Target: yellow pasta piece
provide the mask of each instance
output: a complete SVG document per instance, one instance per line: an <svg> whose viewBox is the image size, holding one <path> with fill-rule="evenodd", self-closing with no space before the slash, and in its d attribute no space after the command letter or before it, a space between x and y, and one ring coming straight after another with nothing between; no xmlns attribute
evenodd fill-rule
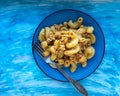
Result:
<svg viewBox="0 0 120 96"><path fill-rule="evenodd" d="M82 34L86 32L86 28L79 28L76 33L81 34Z"/></svg>
<svg viewBox="0 0 120 96"><path fill-rule="evenodd" d="M90 27L87 27L87 33L93 33L94 29L91 25Z"/></svg>
<svg viewBox="0 0 120 96"><path fill-rule="evenodd" d="M91 34L90 37L92 45L93 44L96 42L96 38L94 34Z"/></svg>
<svg viewBox="0 0 120 96"><path fill-rule="evenodd" d="M80 63L86 62L87 60L88 59L84 56L82 56L79 60Z"/></svg>
<svg viewBox="0 0 120 96"><path fill-rule="evenodd" d="M61 30L59 29L64 25L61 24L57 25L56 23L54 26L57 31Z"/></svg>
<svg viewBox="0 0 120 96"><path fill-rule="evenodd" d="M58 64L59 66L64 64L64 60L63 59L59 59L58 62Z"/></svg>
<svg viewBox="0 0 120 96"><path fill-rule="evenodd" d="M71 64L70 71L73 72L75 71L77 67L76 64Z"/></svg>
<svg viewBox="0 0 120 96"><path fill-rule="evenodd" d="M60 31L61 30L62 31L66 31L69 30L65 27L61 27Z"/></svg>
<svg viewBox="0 0 120 96"><path fill-rule="evenodd" d="M41 41L41 45L44 50L48 47L47 41L43 41L42 43Z"/></svg>
<svg viewBox="0 0 120 96"><path fill-rule="evenodd" d="M51 26L51 31L55 33L56 31L55 27L53 26Z"/></svg>
<svg viewBox="0 0 120 96"><path fill-rule="evenodd" d="M82 65L82 67L86 67L87 66L87 62L83 62Z"/></svg>
<svg viewBox="0 0 120 96"><path fill-rule="evenodd" d="M48 37L50 32L50 28L49 27L45 27L45 34L46 40Z"/></svg>
<svg viewBox="0 0 120 96"><path fill-rule="evenodd" d="M79 43L80 42L82 43L86 41L86 38L82 37L80 37L79 39Z"/></svg>
<svg viewBox="0 0 120 96"><path fill-rule="evenodd" d="M55 40L54 42L54 46L58 46L57 47L60 45L60 41L59 40Z"/></svg>
<svg viewBox="0 0 120 96"><path fill-rule="evenodd" d="M91 47L86 48L85 51L85 55L87 58L88 59L92 58L94 56L95 52L94 48L90 46Z"/></svg>
<svg viewBox="0 0 120 96"><path fill-rule="evenodd" d="M38 38L38 40L42 41L40 42L45 41L45 29L43 28L40 32Z"/></svg>
<svg viewBox="0 0 120 96"><path fill-rule="evenodd" d="M69 60L65 60L64 65L65 67L69 67L70 65L70 61Z"/></svg>
<svg viewBox="0 0 120 96"><path fill-rule="evenodd" d="M46 57L49 56L50 52L49 51L45 51L44 53L43 51L43 55Z"/></svg>
<svg viewBox="0 0 120 96"><path fill-rule="evenodd" d="M64 55L70 56L71 55L76 53L80 51L80 49L79 45L75 47L75 48L67 50L64 51Z"/></svg>
<svg viewBox="0 0 120 96"><path fill-rule="evenodd" d="M68 48L72 48L76 46L77 44L78 46L78 38L77 37L73 39L72 40L72 41L68 43L66 43L66 47Z"/></svg>
<svg viewBox="0 0 120 96"><path fill-rule="evenodd" d="M68 25L69 27L74 29L80 27L80 23L76 22L73 23L71 19L68 23Z"/></svg>
<svg viewBox="0 0 120 96"><path fill-rule="evenodd" d="M68 34L71 39L73 39L77 37L76 33L72 31L68 31Z"/></svg>
<svg viewBox="0 0 120 96"><path fill-rule="evenodd" d="M57 55L52 53L50 57L50 58L53 62L57 57Z"/></svg>
<svg viewBox="0 0 120 96"><path fill-rule="evenodd" d="M83 26L81 23L80 28L84 28L84 24Z"/></svg>
<svg viewBox="0 0 120 96"><path fill-rule="evenodd" d="M67 24L69 23L65 22L64 22L63 26L67 27Z"/></svg>
<svg viewBox="0 0 120 96"><path fill-rule="evenodd" d="M62 37L60 41L61 44L66 44L68 42L68 38L64 37Z"/></svg>
<svg viewBox="0 0 120 96"><path fill-rule="evenodd" d="M82 21L83 23L83 18L81 17L79 17L77 21L81 26Z"/></svg>
<svg viewBox="0 0 120 96"><path fill-rule="evenodd" d="M56 51L55 46L51 46L49 49L50 52L55 54Z"/></svg>
<svg viewBox="0 0 120 96"><path fill-rule="evenodd" d="M58 31L56 31L55 34L55 38L57 39L61 37L61 33Z"/></svg>

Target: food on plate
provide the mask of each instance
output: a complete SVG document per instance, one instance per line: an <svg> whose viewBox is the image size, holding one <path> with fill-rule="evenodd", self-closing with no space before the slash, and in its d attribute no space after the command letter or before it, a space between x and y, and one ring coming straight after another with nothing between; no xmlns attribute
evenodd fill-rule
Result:
<svg viewBox="0 0 120 96"><path fill-rule="evenodd" d="M74 22L71 20L63 22L63 24L55 24L49 27L42 28L42 29L39 34L38 39L41 43L41 45L44 50L43 54L44 54L45 57L50 56L50 58L51 60L56 62L59 67L70 67L70 71L74 73L77 68L77 64L81 64L83 68L87 66L87 60L92 58L95 54L95 50L92 45L96 42L96 38L94 34L94 27L92 26L86 26L82 24L83 20L83 18L81 17L79 17L76 22ZM54 65L50 64L50 66L53 68L57 68Z"/></svg>

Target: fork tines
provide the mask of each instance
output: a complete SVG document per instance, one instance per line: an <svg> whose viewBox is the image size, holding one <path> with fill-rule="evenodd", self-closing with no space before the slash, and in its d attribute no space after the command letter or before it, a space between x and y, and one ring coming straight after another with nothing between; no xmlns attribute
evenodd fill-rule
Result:
<svg viewBox="0 0 120 96"><path fill-rule="evenodd" d="M43 51L44 51L41 46L39 42L37 42L32 45L32 46L39 54L43 59L44 55L43 57Z"/></svg>

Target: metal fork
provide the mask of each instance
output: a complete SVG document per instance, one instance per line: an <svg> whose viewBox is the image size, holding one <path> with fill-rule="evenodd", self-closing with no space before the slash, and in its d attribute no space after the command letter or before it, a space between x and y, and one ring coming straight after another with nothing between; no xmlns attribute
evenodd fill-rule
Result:
<svg viewBox="0 0 120 96"><path fill-rule="evenodd" d="M32 46L43 60L47 63L48 63L52 64L56 66L58 71L67 79L69 80L78 91L79 92L85 96L88 96L88 94L86 90L80 83L76 81L67 74L63 69L58 66L55 62L51 61L49 57L45 57L43 56L43 52L44 50L42 48L40 43L38 42L37 42L32 45Z"/></svg>

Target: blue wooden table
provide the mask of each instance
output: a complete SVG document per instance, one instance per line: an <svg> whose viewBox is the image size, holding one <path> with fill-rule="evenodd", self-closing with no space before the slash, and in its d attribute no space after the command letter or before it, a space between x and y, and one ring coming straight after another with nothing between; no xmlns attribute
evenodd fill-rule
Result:
<svg viewBox="0 0 120 96"><path fill-rule="evenodd" d="M91 75L83 80L79 81L82 85L84 85L88 91L89 96L120 96L120 0L90 0L86 1L82 0L83 1L75 0L20 0L0 0L0 96L81 96L73 87L69 82L62 82L54 80L46 76L38 67L35 62L32 54L32 50L31 45L34 32L38 25L46 16L55 11L61 9L67 8L71 8L79 10L87 13L93 17L100 25L103 31L105 37L106 45L105 55L101 64L95 72Z"/></svg>

